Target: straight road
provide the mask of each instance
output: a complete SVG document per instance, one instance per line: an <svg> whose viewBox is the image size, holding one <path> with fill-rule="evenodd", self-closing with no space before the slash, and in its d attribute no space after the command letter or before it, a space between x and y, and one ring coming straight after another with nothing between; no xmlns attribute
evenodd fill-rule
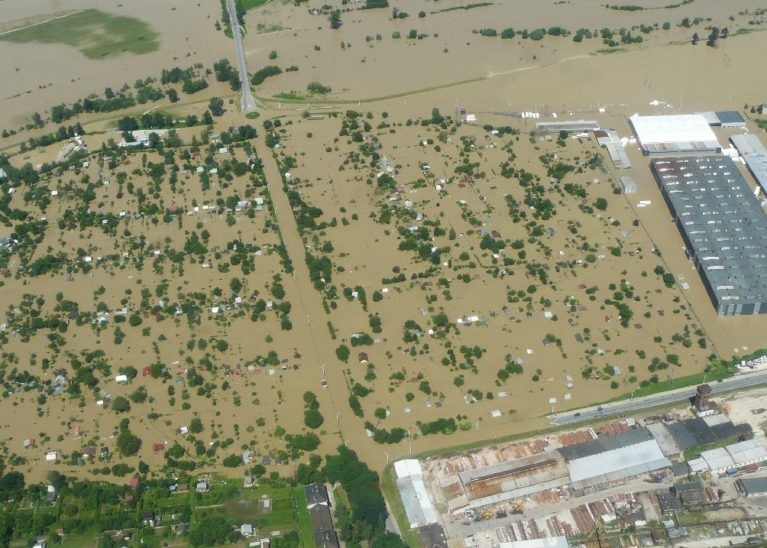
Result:
<svg viewBox="0 0 767 548"><path fill-rule="evenodd" d="M693 397L696 393L696 386L690 386L683 388L677 389L637 398L593 406L570 412L559 414L552 419L551 423L555 425L568 425L591 420L626 414L632 412L682 401ZM712 393L720 393L741 388L746 388L767 383L767 370L743 373L715 382L709 383L712 389Z"/></svg>
<svg viewBox="0 0 767 548"><path fill-rule="evenodd" d="M256 110L258 105L251 92L249 79L242 41L242 34L237 15L235 0L227 0L227 8L229 13L231 28L235 44L236 54L238 59L238 63L242 94L241 103L241 109L244 113Z"/></svg>
<svg viewBox="0 0 767 548"><path fill-rule="evenodd" d="M312 354L304 356L305 366L301 372L323 403L321 407L329 432L333 429L333 422L345 444L356 451L362 460L366 460L372 467L383 468L384 452L379 448L374 448L372 443L366 436L360 420L355 417L347 403L349 393L343 371L335 355L335 346L329 335L326 322L329 317L323 308L321 294L314 289L305 260L306 249L287 196L283 189L282 177L271 149L266 146L262 137L253 142L255 150L262 161L264 174L282 239L294 269L291 280L285 280L286 284L292 283L293 289L288 286L288 296L293 303L296 319L292 333L296 337L304 340ZM320 388L322 380L326 380L329 386L324 390ZM294 301L290 291L295 291L298 302ZM330 408L325 406L325 402L330 404Z"/></svg>

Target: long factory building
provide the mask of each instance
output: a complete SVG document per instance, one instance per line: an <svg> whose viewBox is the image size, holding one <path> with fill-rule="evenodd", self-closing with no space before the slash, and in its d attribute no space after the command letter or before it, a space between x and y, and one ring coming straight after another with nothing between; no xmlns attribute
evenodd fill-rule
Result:
<svg viewBox="0 0 767 548"><path fill-rule="evenodd" d="M767 217L732 159L726 156L689 156L658 159L651 161L652 171L684 241L687 253L691 257L718 314L723 316L762 314L767 313Z"/></svg>

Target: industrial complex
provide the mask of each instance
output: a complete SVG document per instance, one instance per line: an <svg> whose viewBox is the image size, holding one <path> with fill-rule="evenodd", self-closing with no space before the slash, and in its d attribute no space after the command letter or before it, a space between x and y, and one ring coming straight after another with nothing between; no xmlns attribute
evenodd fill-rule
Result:
<svg viewBox="0 0 767 548"><path fill-rule="evenodd" d="M680 115L645 116L635 115L629 118L631 124L645 154L671 154L683 152L721 152L721 146L709 123L703 115L697 114Z"/></svg>
<svg viewBox="0 0 767 548"><path fill-rule="evenodd" d="M652 170L684 240L687 250L719 315L726 315L767 313L767 217L731 158L724 156L693 156L658 159L651 161Z"/></svg>
<svg viewBox="0 0 767 548"><path fill-rule="evenodd" d="M633 115L628 119L644 154L653 156L650 168L684 242L685 251L697 270L718 315L723 316L762 314L767 313L767 216L758 198L767 185L767 151L757 136L747 133L732 135L730 140L735 148L724 150L711 127L745 129L746 122L737 111L718 111L693 114L649 116ZM739 170L738 162L747 166L757 184L754 192Z"/></svg>
<svg viewBox="0 0 767 548"><path fill-rule="evenodd" d="M755 431L750 423L735 424L723 411L729 408L710 402L708 385L702 385L690 405L691 417L675 414L655 415L636 420L626 419L594 427L513 443L496 445L480 450L442 458L424 460L408 459L394 463L397 488L411 528L460 539L466 547L577 546L601 528L646 528L648 542L689 536L690 530L673 517L682 512L725 507L728 501L767 496L767 479L761 468L767 461L767 449L763 433ZM767 524L767 507L762 521L738 525L753 530ZM647 525L656 514L657 526ZM752 411L755 417L766 409Z"/></svg>
<svg viewBox="0 0 767 548"><path fill-rule="evenodd" d="M411 459L395 463L396 482L411 528L437 530L449 538L461 539L466 548L497 546L550 546L583 545L602 529L645 531L644 544L660 544L690 537L694 530L677 515L685 512L727 508L739 500L767 498L767 458L766 425L757 417L767 409L759 407L750 410L755 420L733 420L730 410L737 404L711 401L712 386L703 383L690 401L689 413L623 419L614 423L508 444L494 445L478 451L424 461ZM745 119L738 111L714 111L691 114L632 116L627 119L634 137L620 137L619 131L590 120L561 120L536 122L536 130L547 133L578 132L573 138L584 139L591 132L596 145L604 148L615 170L631 170L638 157L628 145L637 145L661 194L682 239L685 256L698 273L718 317L767 314L767 217L761 195L767 191L767 149L757 135L750 133ZM718 530L733 535L767 534L767 505L757 519L737 521ZM612 181L628 197L637 193L641 174L621 172ZM639 200L635 207L648 207L653 200ZM687 289L683 274L674 277ZM649 186L640 189L647 198Z"/></svg>

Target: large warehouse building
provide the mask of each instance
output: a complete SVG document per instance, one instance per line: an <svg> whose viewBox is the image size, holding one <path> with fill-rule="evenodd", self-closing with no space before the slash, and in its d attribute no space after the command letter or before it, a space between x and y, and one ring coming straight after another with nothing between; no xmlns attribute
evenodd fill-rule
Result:
<svg viewBox="0 0 767 548"><path fill-rule="evenodd" d="M673 154L683 152L721 152L721 147L717 139L705 117L699 114L651 116L641 116L636 114L628 118L645 154Z"/></svg>
<svg viewBox="0 0 767 548"><path fill-rule="evenodd" d="M464 507L477 508L507 500L524 497L534 493L569 485L570 479L568 468L558 451L549 451L482 467L463 471L458 474L463 493L447 503L451 509Z"/></svg>
<svg viewBox="0 0 767 548"><path fill-rule="evenodd" d="M731 137L731 142L742 156L744 161L750 172L759 185L762 191L767 193L767 150L756 134L738 134Z"/></svg>
<svg viewBox="0 0 767 548"><path fill-rule="evenodd" d="M767 313L767 217L731 158L724 156L693 156L652 160L651 166L652 171L702 280L719 315L747 315Z"/></svg>
<svg viewBox="0 0 767 548"><path fill-rule="evenodd" d="M619 481L641 474L672 466L663 454L658 443L648 429L640 428L610 437L597 439L590 442L564 447L559 450L567 462L573 487L579 489L600 485L608 482Z"/></svg>
<svg viewBox="0 0 767 548"><path fill-rule="evenodd" d="M423 478L423 473L419 461L415 459L404 459L394 463L396 482L410 526L415 528L437 523L437 516L428 494Z"/></svg>

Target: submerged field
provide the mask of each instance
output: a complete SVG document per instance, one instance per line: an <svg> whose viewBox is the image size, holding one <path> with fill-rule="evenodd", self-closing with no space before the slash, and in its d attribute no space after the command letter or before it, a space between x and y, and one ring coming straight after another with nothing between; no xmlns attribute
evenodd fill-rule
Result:
<svg viewBox="0 0 767 548"><path fill-rule="evenodd" d="M220 26L220 4L153 7L144 0L127 5L107 3L101 13L82 1L80 13L7 34L0 44L0 70L17 76L0 83L4 124L19 132L0 141L17 173L3 185L2 236L17 235L18 247L3 255L2 414L29 416L29 421L0 425L7 461L37 480L52 468L119 482L142 465L157 473L260 470L288 474L311 453L330 453L343 441L375 469L396 456L546 427L549 413L658 388L704 370L713 354L726 358L765 347L763 318L716 318L636 144L626 145L634 168L618 173L590 135L540 134L520 111L595 120L629 138L626 115L740 107L761 101L767 76L752 71L749 54L765 45L764 13L750 5L735 13L723 4L699 0L679 8L615 10L593 2L542 5L541 10L523 10L520 3L415 2L405 17L391 8L363 10L339 3L341 27L330 29L331 12L319 3L248 2L246 47L256 93L268 104L255 122L236 111L236 91L211 63L231 56L234 47ZM147 147L116 149L126 113L147 129L172 125L178 133ZM57 166L75 122L83 123L88 150ZM716 48L689 42L714 24L733 28ZM8 0L15 21L45 17L44 7ZM638 194L624 196L615 185L623 173L635 177ZM71 126L45 146L28 145L27 138L56 133L59 124ZM86 447L107 448L111 461L83 458ZM211 97L223 97L220 116L204 118ZM151 28L130 22L152 7ZM45 462L45 451L56 451L56 462ZM34 55L40 66L18 60ZM467 123L462 108L477 117Z"/></svg>
<svg viewBox="0 0 767 548"><path fill-rule="evenodd" d="M156 51L159 46L159 35L149 24L136 18L114 15L95 9L91 9L43 22L23 29L13 31L0 35L0 39L18 43L32 43L59 44L75 47L88 59L103 59L127 53L139 55Z"/></svg>
<svg viewBox="0 0 767 548"><path fill-rule="evenodd" d="M279 161L306 246L315 287L320 292L338 364L343 370L353 407L373 430L437 434L461 429L500 432L516 423L527 424L551 410L575 407L701 370L711 352L711 340L668 274L663 260L624 196L617 192L601 152L590 138L553 138L535 134L518 122L501 126L501 132L459 123L435 110L432 116L411 120L352 112L315 121L293 119L274 131L280 139ZM418 446L424 448L441 442L424 440ZM380 431L375 439L392 440Z"/></svg>

